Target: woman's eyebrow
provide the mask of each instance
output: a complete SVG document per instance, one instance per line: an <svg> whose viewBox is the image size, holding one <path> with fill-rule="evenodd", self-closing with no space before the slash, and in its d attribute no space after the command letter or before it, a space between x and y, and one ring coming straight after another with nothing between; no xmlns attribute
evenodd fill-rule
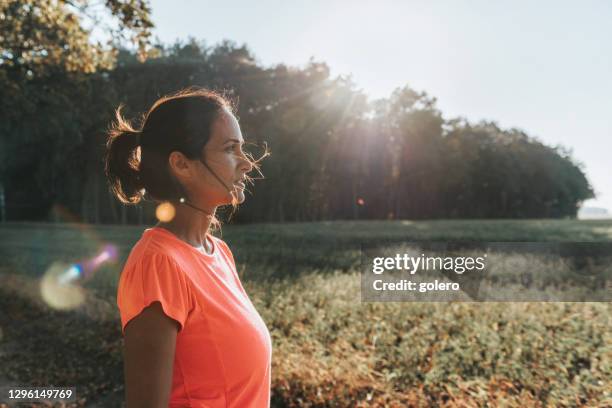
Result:
<svg viewBox="0 0 612 408"><path fill-rule="evenodd" d="M241 144L241 145L244 144L244 141L241 141L237 139L230 139L226 140L223 144L224 145L230 142L233 142Z"/></svg>

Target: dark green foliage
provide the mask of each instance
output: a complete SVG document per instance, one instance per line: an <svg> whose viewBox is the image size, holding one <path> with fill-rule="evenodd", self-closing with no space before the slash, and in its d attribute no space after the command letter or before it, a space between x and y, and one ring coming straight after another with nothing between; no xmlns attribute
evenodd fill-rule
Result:
<svg viewBox="0 0 612 408"><path fill-rule="evenodd" d="M145 204L126 209L110 196L102 170L104 135L115 107L124 102L127 115L137 119L159 96L191 85L223 90L239 104L238 114L246 140L258 144L266 142L273 154L261 164L265 179L258 181L234 218L235 222L303 221L345 219L521 218L574 218L579 204L594 195L582 168L563 147L548 147L519 129L502 130L494 123L471 124L461 119L445 120L432 97L407 87L396 90L387 100L369 101L348 78L331 78L327 64L313 61L300 69L281 65L264 68L246 46L225 41L212 47L192 40L168 46L157 44L145 52L150 58L140 63L143 52L118 51L114 67L95 60L84 66L70 66L71 55L60 55L55 65L46 65L36 58L15 59L10 43L3 44L2 55L9 62L0 65L0 86L7 90L0 95L0 179L5 188L8 220L59 220L58 207L77 218L94 223L139 223L153 221L154 206ZM148 33L145 5L140 2L108 2L119 20L126 19L125 31L137 30L141 46ZM35 29L64 35L66 27L41 26ZM39 47L53 50L46 36ZM131 4L135 11L129 14L123 4ZM77 46L87 48L82 37ZM60 7L56 12L70 13Z"/></svg>

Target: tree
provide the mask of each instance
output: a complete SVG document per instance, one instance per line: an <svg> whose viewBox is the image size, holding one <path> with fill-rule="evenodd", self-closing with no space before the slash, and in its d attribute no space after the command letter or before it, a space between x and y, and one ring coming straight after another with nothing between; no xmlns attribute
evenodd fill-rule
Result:
<svg viewBox="0 0 612 408"><path fill-rule="evenodd" d="M86 20L91 20L89 24L100 24L100 10L88 0L18 0L0 0L0 39L0 64L3 70L11 75L13 80L18 78L27 79L43 77L53 72L74 72L91 73L100 68L109 69L113 66L117 43L128 36L138 47L139 56L146 56L149 43L150 30L153 26L149 16L150 8L145 0L107 0L104 4L104 9L120 27L112 31L107 46L91 40L91 29L85 28Z"/></svg>
<svg viewBox="0 0 612 408"><path fill-rule="evenodd" d="M257 182L255 190L233 219L238 222L269 221L304 221L330 219L545 217L575 217L577 203L594 195L580 164L573 161L569 150L548 147L519 129L501 130L494 121L471 124L465 119L445 120L436 106L436 99L406 86L395 91L389 98L369 102L348 77L331 77L328 65L312 60L304 67L262 66L246 45L227 41L211 46L193 39L169 45L147 45L144 53L109 44L107 48L91 42L84 22L92 10L88 2L3 2L1 19L11 18L10 27L22 34L4 33L12 39L3 45L0 81L10 92L0 95L0 151L0 175L10 208L8 219L45 219L53 205L62 205L86 221L108 223L136 223L153 220L154 206L126 207L118 204L108 192L102 164L106 128L118 103L125 103L127 117L138 118L159 96L189 86L201 86L223 91L238 102L238 115L246 142L267 143L273 155L262 163L265 179ZM104 3L104 9L115 17L129 35L134 29L146 38L148 27L140 13L149 16L145 3L126 1ZM48 52L55 53L54 59L39 58ZM18 41L28 42L22 51ZM49 15L60 18L51 22Z"/></svg>
<svg viewBox="0 0 612 408"><path fill-rule="evenodd" d="M148 3L142 0L107 0L101 8L86 0L63 1L59 0L24 1L0 0L0 86L3 90L0 100L0 181L5 187L8 205L14 215L35 218L45 218L50 205L57 199L61 175L71 168L81 168L81 160L66 162L67 157L80 157L75 153L86 148L92 133L84 133L97 123L104 112L91 109L98 101L108 101L106 88L96 86L107 78L102 74L113 67L117 48L127 37L137 45L139 56L144 57L148 51L151 24ZM91 29L100 24L99 17L105 13L116 26L106 46L91 39ZM92 95L94 89L102 90L102 94ZM24 207L30 203L36 203L32 208Z"/></svg>

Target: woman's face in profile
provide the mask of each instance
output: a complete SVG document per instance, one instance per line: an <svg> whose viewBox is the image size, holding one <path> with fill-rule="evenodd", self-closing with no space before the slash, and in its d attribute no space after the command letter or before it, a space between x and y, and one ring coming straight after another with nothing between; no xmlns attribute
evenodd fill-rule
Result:
<svg viewBox="0 0 612 408"><path fill-rule="evenodd" d="M244 142L238 121L230 111L223 110L213 122L210 139L203 149L202 159L208 167L201 162L197 162L199 176L195 177L190 188L192 197L203 203L216 206L231 204L234 198L237 204L244 202L245 198L245 175L252 170L252 166L242 149Z"/></svg>

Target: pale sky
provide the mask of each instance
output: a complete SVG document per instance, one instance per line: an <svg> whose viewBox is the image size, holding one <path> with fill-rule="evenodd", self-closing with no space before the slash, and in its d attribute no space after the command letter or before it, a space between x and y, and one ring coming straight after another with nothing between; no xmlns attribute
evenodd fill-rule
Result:
<svg viewBox="0 0 612 408"><path fill-rule="evenodd" d="M406 85L435 97L445 118L464 116L472 123L482 119L495 120L503 128L520 128L551 146L559 144L573 149L573 157L584 164L587 176L598 194L598 199L588 201L585 205L603 207L612 211L612 157L612 48L612 1L601 0L563 1L486 1L482 0L396 1L226 1L152 0L154 32L164 43L192 37L212 45L225 38L247 44L262 65L268 66L280 63L302 66L312 57L329 65L333 76L351 74L354 82L373 98L389 96L393 89Z"/></svg>

